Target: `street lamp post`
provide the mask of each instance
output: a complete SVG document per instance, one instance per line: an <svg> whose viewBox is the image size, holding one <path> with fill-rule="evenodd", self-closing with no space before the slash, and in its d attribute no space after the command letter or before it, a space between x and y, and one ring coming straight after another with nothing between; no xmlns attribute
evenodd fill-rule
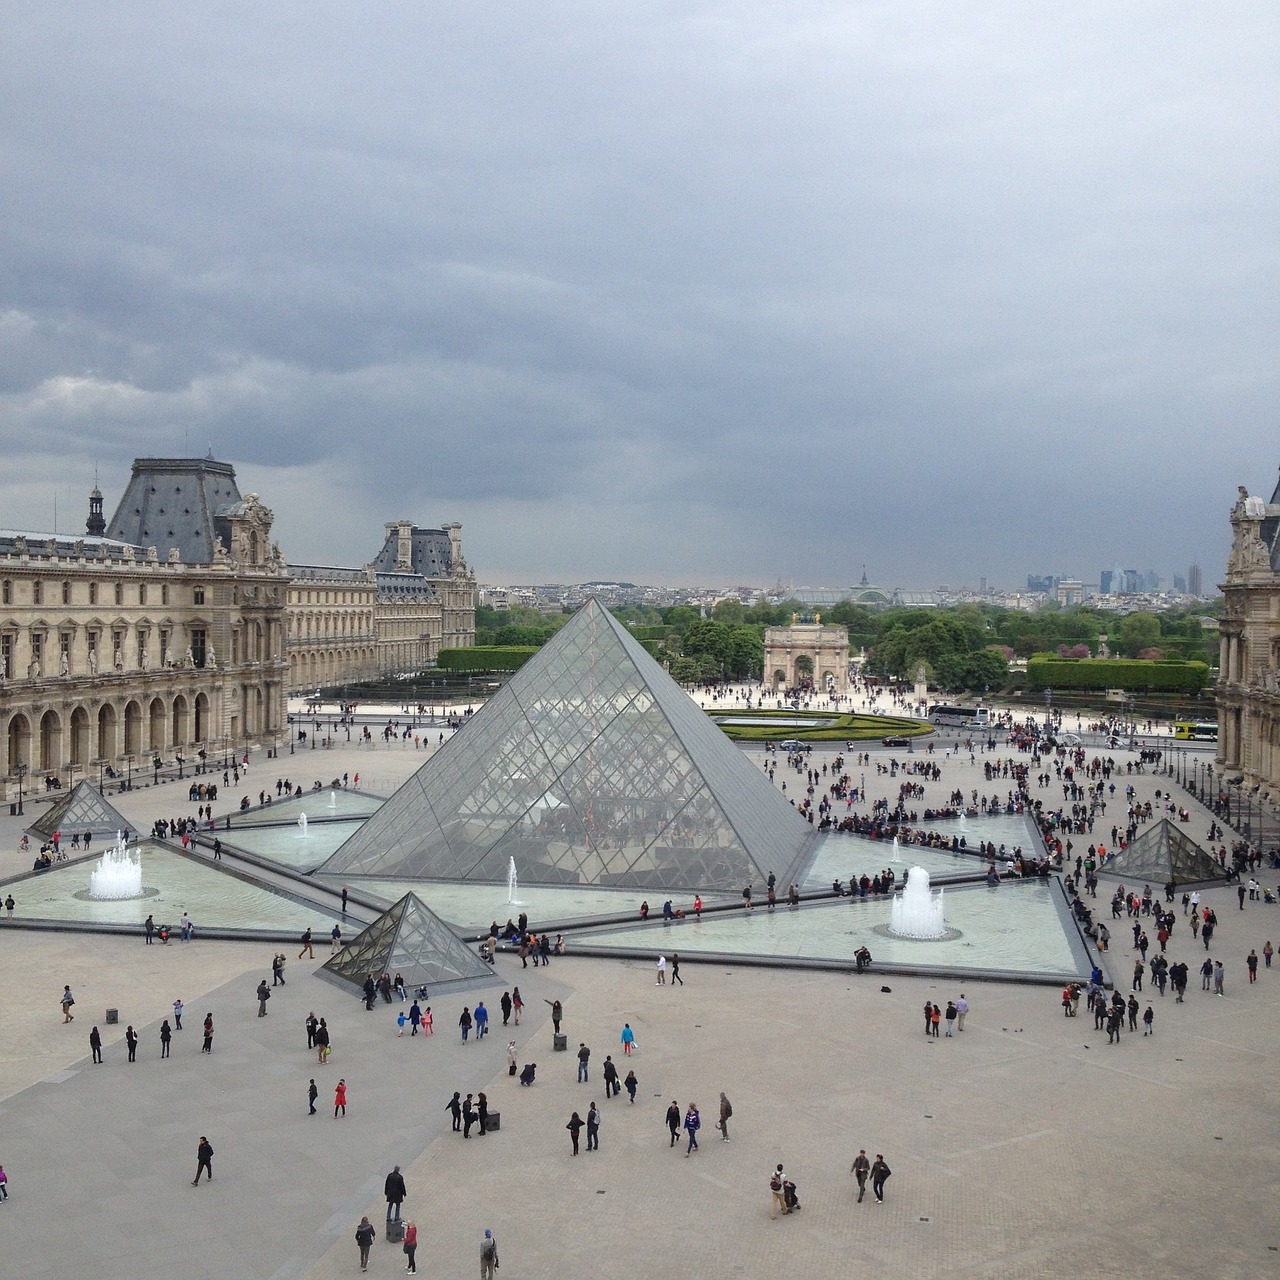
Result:
<svg viewBox="0 0 1280 1280"><path fill-rule="evenodd" d="M24 816L23 785L24 779L28 771L28 766L24 763L19 763L15 765L15 773L18 779L18 816Z"/></svg>

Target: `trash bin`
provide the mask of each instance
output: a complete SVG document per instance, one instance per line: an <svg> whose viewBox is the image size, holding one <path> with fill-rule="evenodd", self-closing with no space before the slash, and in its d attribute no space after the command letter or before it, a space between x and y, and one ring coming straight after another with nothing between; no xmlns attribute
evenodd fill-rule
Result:
<svg viewBox="0 0 1280 1280"><path fill-rule="evenodd" d="M393 1219L386 1223L385 1232L385 1238L388 1243L395 1244L403 1243L405 1233L405 1229L403 1220Z"/></svg>
<svg viewBox="0 0 1280 1280"><path fill-rule="evenodd" d="M563 1051L567 1050L567 1035L562 1033L553 1035L553 1051Z"/></svg>
<svg viewBox="0 0 1280 1280"><path fill-rule="evenodd" d="M492 1132L500 1129L501 1115L500 1111L491 1110L487 1113L486 1122L486 1132Z"/></svg>
<svg viewBox="0 0 1280 1280"><path fill-rule="evenodd" d="M114 1008L107 1008L105 1012L105 1023L108 1025L114 1025L118 1024L118 1009Z"/></svg>

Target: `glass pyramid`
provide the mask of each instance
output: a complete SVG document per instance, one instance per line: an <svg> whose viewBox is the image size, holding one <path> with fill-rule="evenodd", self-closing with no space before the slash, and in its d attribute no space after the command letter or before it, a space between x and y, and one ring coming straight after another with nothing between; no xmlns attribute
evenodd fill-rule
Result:
<svg viewBox="0 0 1280 1280"><path fill-rule="evenodd" d="M1228 875L1215 858L1198 846L1193 839L1167 819L1162 820L1143 832L1125 849L1108 860L1100 872L1108 876L1139 879L1162 886L1172 877L1179 885L1226 880Z"/></svg>
<svg viewBox="0 0 1280 1280"><path fill-rule="evenodd" d="M319 974L334 981L361 987L369 974L400 973L409 987L424 985L433 990L444 985L454 988L495 983L494 970L453 933L449 926L432 913L413 892L408 893L323 965Z"/></svg>
<svg viewBox="0 0 1280 1280"><path fill-rule="evenodd" d="M771 870L785 886L797 873L813 830L619 623L593 598L320 869L323 874L505 883L513 861L520 884L602 886L656 890L725 891L763 883Z"/></svg>
<svg viewBox="0 0 1280 1280"><path fill-rule="evenodd" d="M79 783L35 820L27 829L44 837L49 837L60 831L64 842L69 843L71 833L82 834L87 830L96 837L111 836L113 840L118 832L132 829L131 825L101 794L88 780Z"/></svg>

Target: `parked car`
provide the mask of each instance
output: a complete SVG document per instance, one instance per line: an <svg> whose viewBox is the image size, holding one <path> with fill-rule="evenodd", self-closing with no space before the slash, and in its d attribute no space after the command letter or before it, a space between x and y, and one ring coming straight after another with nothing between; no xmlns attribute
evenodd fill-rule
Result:
<svg viewBox="0 0 1280 1280"><path fill-rule="evenodd" d="M887 736L882 739L882 745L893 747L909 747L911 744L911 739L904 736Z"/></svg>
<svg viewBox="0 0 1280 1280"><path fill-rule="evenodd" d="M808 744L798 740L784 740L780 745L783 750L789 753L809 750Z"/></svg>

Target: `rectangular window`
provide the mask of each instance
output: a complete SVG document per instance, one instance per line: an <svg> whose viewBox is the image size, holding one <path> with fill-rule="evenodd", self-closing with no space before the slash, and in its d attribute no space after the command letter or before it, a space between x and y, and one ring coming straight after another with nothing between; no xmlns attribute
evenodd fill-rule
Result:
<svg viewBox="0 0 1280 1280"><path fill-rule="evenodd" d="M123 603L123 588L122 584L116 583L114 589L114 602L117 606L121 606Z"/></svg>
<svg viewBox="0 0 1280 1280"><path fill-rule="evenodd" d="M99 636L99 632L95 630L90 630L87 634L87 650L90 655L97 655L98 651Z"/></svg>
<svg viewBox="0 0 1280 1280"><path fill-rule="evenodd" d="M11 580L4 580L0 587L0 604L9 605L12 603L12 585Z"/></svg>
<svg viewBox="0 0 1280 1280"><path fill-rule="evenodd" d="M160 629L159 634L159 659L165 666L170 665L173 661L173 656L170 651L170 631L166 629Z"/></svg>
<svg viewBox="0 0 1280 1280"><path fill-rule="evenodd" d="M39 606L42 602L42 583L37 580L32 583L32 603Z"/></svg>
<svg viewBox="0 0 1280 1280"><path fill-rule="evenodd" d="M41 632L33 632L31 635L31 645L33 662L39 667L42 662L44 634Z"/></svg>
<svg viewBox="0 0 1280 1280"><path fill-rule="evenodd" d="M13 674L12 666L14 638L12 634L4 633L0 638L0 674L6 680L11 679Z"/></svg>
<svg viewBox="0 0 1280 1280"><path fill-rule="evenodd" d="M139 668L145 669L147 665L147 661L149 656L147 652L148 644L148 633L144 630L140 630L137 635L137 664Z"/></svg>
<svg viewBox="0 0 1280 1280"><path fill-rule="evenodd" d="M59 641L60 671L69 672L70 664L70 653L72 637L70 632L59 632Z"/></svg>
<svg viewBox="0 0 1280 1280"><path fill-rule="evenodd" d="M125 632L119 628L112 631L112 643L113 649L112 660L113 666L122 668L123 664L123 648L125 641Z"/></svg>
<svg viewBox="0 0 1280 1280"><path fill-rule="evenodd" d="M144 606L147 604L147 588L146 584L139 584L139 605Z"/></svg>
<svg viewBox="0 0 1280 1280"><path fill-rule="evenodd" d="M161 604L165 606L169 605L169 588L167 584L162 584L161 589Z"/></svg>
<svg viewBox="0 0 1280 1280"><path fill-rule="evenodd" d="M89 585L89 603L95 606L98 602L98 584L92 581Z"/></svg>
<svg viewBox="0 0 1280 1280"><path fill-rule="evenodd" d="M193 588L193 603L196 605L205 605L205 588L201 584Z"/></svg>
<svg viewBox="0 0 1280 1280"><path fill-rule="evenodd" d="M206 631L202 628L192 628L190 633L192 658L195 666L201 669L205 667L206 659Z"/></svg>
<svg viewBox="0 0 1280 1280"><path fill-rule="evenodd" d="M71 583L65 580L61 585L61 601L63 605L69 605L71 602Z"/></svg>

